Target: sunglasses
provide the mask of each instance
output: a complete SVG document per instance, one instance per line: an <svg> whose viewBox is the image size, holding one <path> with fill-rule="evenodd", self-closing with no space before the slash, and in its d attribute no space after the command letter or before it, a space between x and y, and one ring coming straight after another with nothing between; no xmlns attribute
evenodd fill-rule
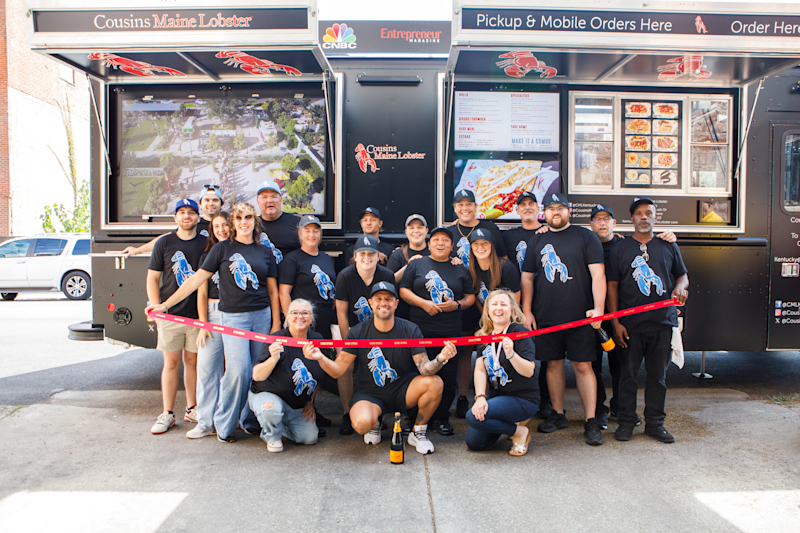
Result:
<svg viewBox="0 0 800 533"><path fill-rule="evenodd" d="M649 261L649 255L647 251L647 247L646 244L642 243L639 248L642 253L642 257L646 263Z"/></svg>
<svg viewBox="0 0 800 533"><path fill-rule="evenodd" d="M243 220L247 221L252 220L254 219L254 215L250 214L246 214L248 215L240 216L242 215L237 215L234 217L236 221L237 220Z"/></svg>

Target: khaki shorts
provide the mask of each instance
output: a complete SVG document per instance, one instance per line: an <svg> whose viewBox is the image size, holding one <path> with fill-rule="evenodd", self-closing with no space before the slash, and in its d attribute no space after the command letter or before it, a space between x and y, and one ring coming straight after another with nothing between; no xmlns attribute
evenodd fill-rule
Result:
<svg viewBox="0 0 800 533"><path fill-rule="evenodd" d="M193 353L197 353L198 349L196 343L199 332L198 328L165 320L157 320L158 340L157 349L166 352L174 352L183 350Z"/></svg>

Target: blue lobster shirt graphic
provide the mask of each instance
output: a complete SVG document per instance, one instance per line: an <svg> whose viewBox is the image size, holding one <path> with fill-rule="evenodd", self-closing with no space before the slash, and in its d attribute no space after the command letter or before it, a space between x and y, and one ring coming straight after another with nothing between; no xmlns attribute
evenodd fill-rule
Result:
<svg viewBox="0 0 800 533"><path fill-rule="evenodd" d="M321 297L327 300L333 297L334 293L334 284L329 277L318 265L314 264L310 269L312 274L314 274L313 280Z"/></svg>
<svg viewBox="0 0 800 533"><path fill-rule="evenodd" d="M219 272L216 272L212 275L211 280L214 283L218 289L219 287Z"/></svg>
<svg viewBox="0 0 800 533"><path fill-rule="evenodd" d="M522 271L523 265L526 253L527 247L527 243L523 240L518 243L516 247L516 260L519 267L521 273Z"/></svg>
<svg viewBox="0 0 800 533"><path fill-rule="evenodd" d="M480 289L477 295L478 299L482 306L484 304L487 297L488 297L489 291L486 286L484 282L482 280L481 284Z"/></svg>
<svg viewBox="0 0 800 533"><path fill-rule="evenodd" d="M511 381L506 372L496 359L492 346L487 346L482 353L484 364L486 368L489 380L497 379L500 386L504 386Z"/></svg>
<svg viewBox="0 0 800 533"><path fill-rule="evenodd" d="M469 268L470 245L467 237L463 237L458 241L457 246L456 255L461 259L465 268Z"/></svg>
<svg viewBox="0 0 800 533"><path fill-rule="evenodd" d="M368 301L365 297L361 296L354 304L354 312L360 323L370 319L374 316L369 306Z"/></svg>
<svg viewBox="0 0 800 533"><path fill-rule="evenodd" d="M282 252L272 244L266 233L262 232L258 238L258 242L263 245L269 246L276 260L276 264L280 264L282 262L283 258Z"/></svg>
<svg viewBox="0 0 800 533"><path fill-rule="evenodd" d="M205 229L204 229L199 232L199 233L201 236L208 237L209 235L208 231Z"/></svg>
<svg viewBox="0 0 800 533"><path fill-rule="evenodd" d="M556 272L560 273L560 282L565 283L572 278L568 274L568 269L561 261L560 257L556 253L552 244L548 243L541 251L542 258L541 259L546 279L553 284Z"/></svg>
<svg viewBox="0 0 800 533"><path fill-rule="evenodd" d="M454 300L454 294L447 284L435 270L431 270L425 276L428 280L425 285L425 287L430 293L432 302L436 304L440 304L445 302L445 296L450 300Z"/></svg>
<svg viewBox="0 0 800 533"><path fill-rule="evenodd" d="M372 372L375 383L380 387L384 386L387 381L391 382L397 379L397 374L395 370L391 368L390 364L386 360L380 348L379 347L373 347L370 351L367 356L369 360L368 368Z"/></svg>
<svg viewBox="0 0 800 533"><path fill-rule="evenodd" d="M195 273L188 261L185 255L182 251L178 251L172 256L171 260L173 261L172 270L176 278L178 286L181 286L189 277Z"/></svg>
<svg viewBox="0 0 800 533"><path fill-rule="evenodd" d="M665 291L664 285L661 279L651 269L642 256L637 256L634 260L631 265L634 269L632 276L635 279L642 294L649 296L651 292L651 285L655 286L657 295L663 295Z"/></svg>
<svg viewBox="0 0 800 533"><path fill-rule="evenodd" d="M235 252L229 259L231 263L229 268L238 287L243 290L246 290L247 286L247 281L249 280L254 290L258 290L259 286L259 282L256 275L250 266L241 254Z"/></svg>
<svg viewBox="0 0 800 533"><path fill-rule="evenodd" d="M294 391L295 396L300 396L305 388L307 390L307 394L311 395L314 391L317 385L317 381L313 377L304 364L302 360L295 358L291 367L295 371L292 377L294 384L296 385Z"/></svg>

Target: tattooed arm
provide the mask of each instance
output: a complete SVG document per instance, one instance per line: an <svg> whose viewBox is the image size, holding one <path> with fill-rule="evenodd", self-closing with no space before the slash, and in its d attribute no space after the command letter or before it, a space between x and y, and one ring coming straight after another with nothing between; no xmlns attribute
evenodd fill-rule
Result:
<svg viewBox="0 0 800 533"><path fill-rule="evenodd" d="M413 359L421 375L426 376L434 375L443 367L445 363L454 357L457 353L457 349L453 343L447 340L446 343L442 350L433 360L429 360L426 352L423 352L413 355Z"/></svg>

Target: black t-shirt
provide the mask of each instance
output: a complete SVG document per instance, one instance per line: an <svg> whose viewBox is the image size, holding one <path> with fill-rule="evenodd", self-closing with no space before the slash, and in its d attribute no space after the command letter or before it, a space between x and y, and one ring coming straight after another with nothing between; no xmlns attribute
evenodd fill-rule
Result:
<svg viewBox="0 0 800 533"><path fill-rule="evenodd" d="M538 405L540 401L540 394L537 377L534 375L528 378L519 374L511 363L507 359L501 343L496 343L483 347L476 364L484 363L489 379L486 390L488 398L499 396L510 396L522 398L532 401ZM518 356L535 363L535 348L532 338L525 338L514 341L514 350ZM509 324L508 333L515 333L529 330L519 323ZM496 368L492 346L499 352L499 364L500 368ZM494 389L490 380L496 375L497 379L498 389Z"/></svg>
<svg viewBox="0 0 800 533"><path fill-rule="evenodd" d="M280 264L287 255L293 251L300 248L300 244L298 234L298 227L300 220L298 216L284 212L275 221L267 221L263 217L258 217L258 221L260 226L260 233L258 239L259 243L266 245L272 250L276 263Z"/></svg>
<svg viewBox="0 0 800 533"><path fill-rule="evenodd" d="M495 286L491 286L491 277L489 271L480 270L482 280L480 289L476 296L479 303L483 305L490 291L499 288L505 288L514 293L520 291L520 274L512 261L502 260L500 285Z"/></svg>
<svg viewBox="0 0 800 533"><path fill-rule="evenodd" d="M604 262L606 266L606 270L608 270L609 260L611 250L617 242L624 240L617 235L613 235L612 239L606 242L600 242L603 248L604 258Z"/></svg>
<svg viewBox="0 0 800 533"><path fill-rule="evenodd" d="M320 322L330 323L334 314L333 303L335 291L334 281L336 277L333 259L327 254L321 251L315 256L310 255L300 248L288 254L278 268L279 274L277 282L293 286L290 295L292 300L303 298L315 304L315 311L319 318L324 315L326 319Z"/></svg>
<svg viewBox="0 0 800 533"><path fill-rule="evenodd" d="M219 300L219 273L215 272L207 282L208 288L208 298L210 299ZM204 265L206 257L208 256L208 253L203 253L200 259L199 264L200 266Z"/></svg>
<svg viewBox="0 0 800 533"><path fill-rule="evenodd" d="M403 267L407 265L408 263L400 246L393 251L388 260L386 266L388 269L395 273ZM427 244L423 250L414 250L409 247L407 253L409 258L417 255L428 256L431 254Z"/></svg>
<svg viewBox="0 0 800 533"><path fill-rule="evenodd" d="M506 230L502 232L503 239L506 249L509 253L508 260L515 261L520 272L522 272L522 268L527 248L528 243L531 239L541 227L533 230L528 230L521 227Z"/></svg>
<svg viewBox="0 0 800 533"><path fill-rule="evenodd" d="M604 264L603 250L600 242L596 235L588 229L573 224L561 231L551 231L536 235L530 240L522 271L534 273L534 292L533 311L538 327L555 325L586 318L586 311L594 308L591 276L588 265L597 263Z"/></svg>
<svg viewBox="0 0 800 533"><path fill-rule="evenodd" d="M388 262L388 258L391 256L395 249L393 245L387 242L383 241L379 241L377 247L379 252L384 254L387 256L387 260L379 261L379 265L386 266ZM353 244L348 247L345 252L345 261L346 265L351 265L352 260L354 255L354 249L355 245Z"/></svg>
<svg viewBox="0 0 800 533"><path fill-rule="evenodd" d="M453 251L452 255L459 257L462 261L465 268L469 267L470 244L468 238L471 232L478 228L490 231L492 236L493 243L496 254L500 257L508 255L500 230L495 223L489 220L479 220L478 224L473 228L464 226L459 223L453 226L448 227L453 239Z"/></svg>
<svg viewBox="0 0 800 533"><path fill-rule="evenodd" d="M413 360L414 355L427 352L423 347L409 347L387 348L375 347L371 348L347 348L343 350L355 355L353 374L353 386L354 392L371 393L379 393L382 387L404 375L409 374L418 375L418 370ZM423 338L419 328L411 322L395 317L394 327L388 332L380 332L375 327L372 319L354 326L347 335L346 339L419 339Z"/></svg>
<svg viewBox="0 0 800 533"><path fill-rule="evenodd" d="M687 273L677 244L666 242L656 236L646 244L648 259L640 248L643 244L632 238L621 240L611 250L608 263L607 280L618 282L618 308L623 309L670 299L674 286L674 280ZM630 334L650 332L673 327L678 325L676 307L669 307L618 318Z"/></svg>
<svg viewBox="0 0 800 533"><path fill-rule="evenodd" d="M377 265L372 281L368 286L358 273L355 265L350 265L342 270L336 278L335 295L336 300L348 302L348 324L351 328L360 323L372 318L373 314L368 302L372 288L375 284L383 281L396 285L393 272L385 267Z"/></svg>
<svg viewBox="0 0 800 533"><path fill-rule="evenodd" d="M467 294L473 294L471 278L467 270L460 265L452 265L449 260L443 262L435 261L429 256L415 260L409 263L401 281L400 287L409 289L418 296L438 304L446 302L444 295L453 300L460 300ZM431 316L421 308L416 306L411 306L411 321L420 326L427 336L432 337L458 335L461 330L461 321L462 311L442 312Z"/></svg>
<svg viewBox="0 0 800 533"><path fill-rule="evenodd" d="M194 274L200 265L200 258L206 245L206 238L198 234L190 240L182 240L177 235L177 229L156 240L147 269L162 272L159 294L162 302L168 299L188 278ZM197 295L194 291L190 296L168 310L168 313L189 318L198 319L197 308Z"/></svg>
<svg viewBox="0 0 800 533"><path fill-rule="evenodd" d="M308 402L317 386L319 377L323 375L323 371L317 361L306 359L300 347L292 347L284 345L284 350L281 354L279 360L270 375L263 381L251 381L250 391L254 393L269 392L277 395L293 409L303 408ZM256 364L262 363L270 357L269 344L264 344ZM273 335L284 337L292 337L288 329L282 329ZM308 339L322 339L321 335L314 331L309 330L307 334Z"/></svg>
<svg viewBox="0 0 800 533"><path fill-rule="evenodd" d="M256 311L266 308L271 304L266 282L268 277L277 278L277 265L269 247L255 243L251 244L244 244L234 240L226 240L218 243L210 250L206 259L201 268L206 271L219 273L220 302L219 309L224 312L237 313Z"/></svg>
<svg viewBox="0 0 800 533"><path fill-rule="evenodd" d="M205 219L206 218L201 217L196 228L197 233L202 236L207 238L211 230L210 225L210 221Z"/></svg>

